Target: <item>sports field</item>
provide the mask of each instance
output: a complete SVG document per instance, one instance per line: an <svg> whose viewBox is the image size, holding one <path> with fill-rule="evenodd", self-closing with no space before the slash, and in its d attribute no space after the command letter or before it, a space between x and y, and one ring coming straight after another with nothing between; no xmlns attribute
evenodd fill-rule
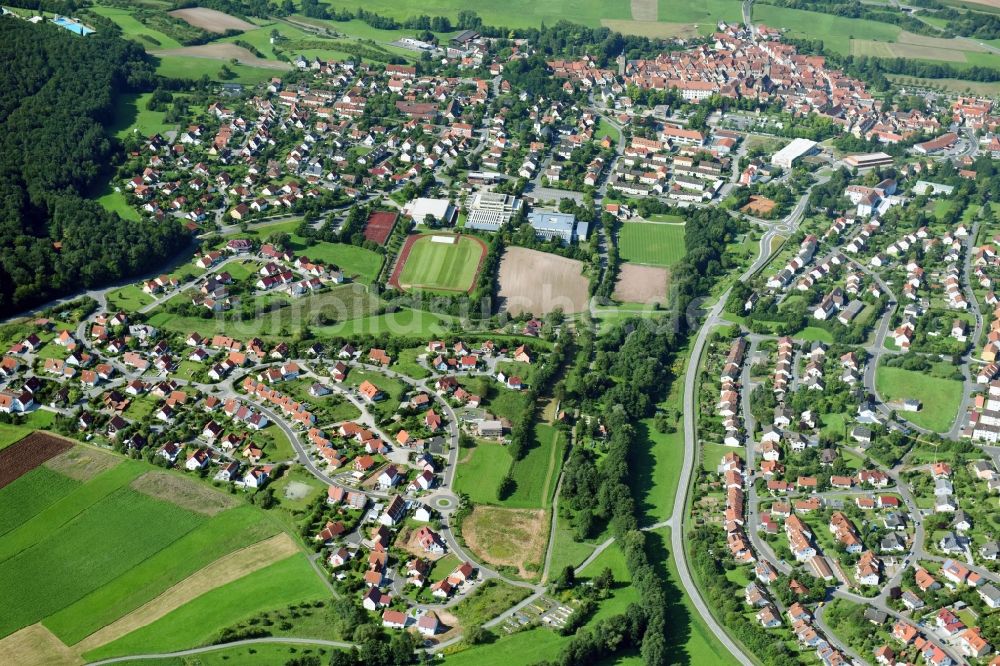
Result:
<svg viewBox="0 0 1000 666"><path fill-rule="evenodd" d="M683 257L685 252L684 237L684 226L679 224L645 223L631 222L623 224L619 236L619 251L623 260L640 264L669 267L676 263Z"/></svg>
<svg viewBox="0 0 1000 666"><path fill-rule="evenodd" d="M405 290L420 289L455 291L468 291L474 286L479 267L486 252L485 243L473 237L444 234L430 234L409 237L400 254L399 262L389 282Z"/></svg>

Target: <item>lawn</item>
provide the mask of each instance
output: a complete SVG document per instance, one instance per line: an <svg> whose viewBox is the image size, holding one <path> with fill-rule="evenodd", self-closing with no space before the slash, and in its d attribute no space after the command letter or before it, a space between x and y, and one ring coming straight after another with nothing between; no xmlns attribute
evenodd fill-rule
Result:
<svg viewBox="0 0 1000 666"><path fill-rule="evenodd" d="M481 259L485 249L480 240L466 236L445 236L441 234L419 236L413 241L398 279L400 286L406 289L432 289L454 291L466 291L474 285ZM457 239L453 243L438 242L433 239L443 237Z"/></svg>
<svg viewBox="0 0 1000 666"><path fill-rule="evenodd" d="M32 428L18 425L8 424L0 424L0 450L1 450L25 437L32 432Z"/></svg>
<svg viewBox="0 0 1000 666"><path fill-rule="evenodd" d="M565 517L561 516L557 519L555 539L550 567L550 577L559 573L568 565L578 567L594 550L595 544L584 541L574 541L573 536L573 531Z"/></svg>
<svg viewBox="0 0 1000 666"><path fill-rule="evenodd" d="M131 284L109 293L107 296L110 308L123 310L127 312L135 312L148 305L153 302L153 298L136 285Z"/></svg>
<svg viewBox="0 0 1000 666"><path fill-rule="evenodd" d="M256 336L273 340L286 339L307 325L318 335L334 335L331 330L341 325L314 326L313 322L319 318L329 322L340 322L349 323L352 319L365 316L374 311L379 302L378 298L368 293L362 285L344 284L313 295L292 299L278 295L269 295L258 300L259 310L253 318L242 321L225 320L221 317L205 319L200 317L182 316L162 311L158 307L153 309L148 323L159 328L185 334L196 332L206 337L221 333L242 339ZM279 300L287 301L287 306L272 310L267 309L271 303Z"/></svg>
<svg viewBox="0 0 1000 666"><path fill-rule="evenodd" d="M321 336L338 337L368 335L385 335L419 337L424 338L443 334L450 329L451 318L445 315L441 315L422 310L403 309L396 312L355 318L331 325L313 327L312 332Z"/></svg>
<svg viewBox="0 0 1000 666"><path fill-rule="evenodd" d="M960 381L934 376L926 372L914 371L880 365L876 371L876 388L883 401L890 402L910 398L918 399L924 404L919 412L905 412L898 408L897 414L916 425L937 432L944 432L949 430L957 414L961 400L963 387Z"/></svg>
<svg viewBox="0 0 1000 666"><path fill-rule="evenodd" d="M511 457L506 448L499 443L482 441L474 448L461 450L453 484L455 492L467 494L474 503L497 503L497 489L502 479L510 468Z"/></svg>
<svg viewBox="0 0 1000 666"><path fill-rule="evenodd" d="M0 598L4 598L4 612L0 619L0 636L5 636L25 626L32 624L77 601L157 553L204 521L204 517L159 500L155 500L130 489L123 488L107 496L73 518L60 529L50 531L38 542L3 562L4 576L0 577Z"/></svg>
<svg viewBox="0 0 1000 666"><path fill-rule="evenodd" d="M202 666L231 666L235 664L253 664L257 666L284 666L293 660L316 656L320 659L319 663L328 663L334 650L326 647L303 645L259 644L232 646L219 645L217 650L197 654L197 665ZM117 661L117 666L191 666L191 659L186 657L169 657L171 658Z"/></svg>
<svg viewBox="0 0 1000 666"><path fill-rule="evenodd" d="M176 583L223 556L269 537L277 532L277 527L253 507L242 506L216 515L157 553L90 594L46 619L43 623L66 644L72 645L152 599Z"/></svg>
<svg viewBox="0 0 1000 666"><path fill-rule="evenodd" d="M621 142L621 133L619 129L604 118L602 116L594 134L595 138L599 139L608 136L616 143Z"/></svg>
<svg viewBox="0 0 1000 666"><path fill-rule="evenodd" d="M630 222L622 226L618 241L621 257L625 261L643 264L669 267L678 262L685 255L684 226L677 224L657 224Z"/></svg>
<svg viewBox="0 0 1000 666"><path fill-rule="evenodd" d="M482 624L514 605L528 596L531 592L527 588L514 586L496 579L491 579L481 584L474 593L453 607L451 611L459 620L464 628Z"/></svg>
<svg viewBox="0 0 1000 666"><path fill-rule="evenodd" d="M343 271L347 277L355 281L370 283L376 279L382 266L383 256L374 251L346 243L334 243L323 241L316 241L310 244L307 239L295 233L302 220L293 220L277 224L258 227L247 234L263 241L273 234L280 233L289 233L287 249L297 255L305 256L316 262L335 265Z"/></svg>
<svg viewBox="0 0 1000 666"><path fill-rule="evenodd" d="M431 373L422 365L417 361L417 357L426 353L425 347L414 347L416 348L405 349L399 352L393 361L392 368L395 371L415 379L422 379L431 376Z"/></svg>
<svg viewBox="0 0 1000 666"><path fill-rule="evenodd" d="M108 211L116 213L125 220L139 221L141 217L136 209L129 204L124 194L120 191L115 191L109 183L101 194L95 200Z"/></svg>
<svg viewBox="0 0 1000 666"><path fill-rule="evenodd" d="M530 448L524 458L513 463L511 472L517 487L512 495L499 504L513 508L546 508L550 505L562 460L562 454L565 444L565 439L560 431L553 426L539 423L534 427L536 444Z"/></svg>
<svg viewBox="0 0 1000 666"><path fill-rule="evenodd" d="M84 656L90 661L119 655L175 651L209 643L222 629L267 610L278 609L291 604L329 598L329 592L309 564L304 554L297 554L273 564L259 571L207 592L158 620Z"/></svg>
<svg viewBox="0 0 1000 666"><path fill-rule="evenodd" d="M326 264L333 264L340 268L348 278L368 284L376 279L382 266L383 257L374 251L348 244L338 243L318 242L311 246L299 245L293 236L290 249L297 254L302 254L314 261Z"/></svg>

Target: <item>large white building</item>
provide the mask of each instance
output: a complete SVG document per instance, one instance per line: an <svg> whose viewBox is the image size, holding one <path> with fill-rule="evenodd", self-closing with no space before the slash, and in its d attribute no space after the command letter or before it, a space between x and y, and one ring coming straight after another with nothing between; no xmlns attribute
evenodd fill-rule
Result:
<svg viewBox="0 0 1000 666"><path fill-rule="evenodd" d="M518 212L522 205L521 198L503 193L489 192L477 192L469 196L467 203L469 211L465 226L470 229L495 232Z"/></svg>
<svg viewBox="0 0 1000 666"><path fill-rule="evenodd" d="M421 197L408 202L402 209L403 214L409 216L417 223L424 223L428 214L443 225L449 225L453 223L457 211L448 199L434 199Z"/></svg>
<svg viewBox="0 0 1000 666"><path fill-rule="evenodd" d="M817 142L801 138L796 138L787 145L772 156L771 163L776 166L786 169L790 169L798 160L814 151L817 145Z"/></svg>

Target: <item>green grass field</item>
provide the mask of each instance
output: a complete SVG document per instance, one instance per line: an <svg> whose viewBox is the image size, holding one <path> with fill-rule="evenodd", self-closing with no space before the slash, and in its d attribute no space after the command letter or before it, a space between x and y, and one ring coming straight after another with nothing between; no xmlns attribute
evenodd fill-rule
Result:
<svg viewBox="0 0 1000 666"><path fill-rule="evenodd" d="M115 118L113 124L107 130L119 138L123 138L135 130L145 137L157 133L162 133L177 127L177 123L168 123L164 121L166 111L151 111L146 107L153 93L134 94L124 93L119 95L115 111Z"/></svg>
<svg viewBox="0 0 1000 666"><path fill-rule="evenodd" d="M277 70L255 67L239 64L235 65L226 61L204 58L171 55L154 57L157 62L156 73L165 77L192 80L198 80L205 76L212 80L220 80L219 74L223 65L227 66L236 76L228 81L236 83L251 84L261 83L281 73Z"/></svg>
<svg viewBox="0 0 1000 666"><path fill-rule="evenodd" d="M318 657L323 665L329 662L333 649L319 646L268 644L253 644L231 647L221 646L211 651L198 654L196 663L200 666L231 666L235 664L252 664L256 666L283 666L295 659ZM117 666L192 666L191 657L171 657L159 659L128 660L117 662Z"/></svg>
<svg viewBox="0 0 1000 666"><path fill-rule="evenodd" d="M42 539L3 562L4 576L0 577L0 598L5 599L5 610L0 619L0 637L44 618L89 594L150 557L203 522L203 517L162 501L155 500L130 489L120 489L94 504L59 529L48 531Z"/></svg>
<svg viewBox="0 0 1000 666"><path fill-rule="evenodd" d="M117 24L121 28L124 37L132 39L147 48L168 49L180 48L181 44L163 33L146 26L136 19L129 10L117 7L94 6L89 9L99 15L108 18Z"/></svg>
<svg viewBox="0 0 1000 666"><path fill-rule="evenodd" d="M99 629L138 607L211 562L229 553L262 540L276 533L278 529L272 521L263 520L260 512L247 505L221 513L211 518L176 541L105 585L46 619L43 623L65 643L72 645Z"/></svg>
<svg viewBox="0 0 1000 666"><path fill-rule="evenodd" d="M138 286L134 284L128 285L112 292L108 293L107 297L110 307L131 312L136 312L141 308L153 302L153 297L146 293Z"/></svg>
<svg viewBox="0 0 1000 666"><path fill-rule="evenodd" d="M919 412L905 412L900 409L896 412L902 417L916 425L937 432L945 432L950 428L961 402L962 384L956 380L936 377L928 373L908 370L880 365L876 372L876 388L883 401L888 402L910 398L918 399L924 404Z"/></svg>
<svg viewBox="0 0 1000 666"><path fill-rule="evenodd" d="M531 0L512 0L508 2L487 1L471 6L461 0L427 0L418 4L397 2L393 0L344 0L336 6L352 11L361 8L380 15L403 19L416 15L447 16L454 22L460 10L472 8L482 19L484 24L516 28L539 27L542 22L549 26L562 19L572 18L574 22L598 28L601 18L631 19L630 5L627 0L554 0L548 3L538 3ZM737 2L735 15L739 16L739 7Z"/></svg>
<svg viewBox="0 0 1000 666"><path fill-rule="evenodd" d="M458 291L466 291L473 286L478 268L484 249L480 241L466 236L457 236L457 242L451 243L436 242L432 239L442 234L421 236L412 244L399 277L399 284L406 289L424 289Z"/></svg>
<svg viewBox="0 0 1000 666"><path fill-rule="evenodd" d="M312 569L304 554L297 554L273 564L253 574L236 580L204 594L158 620L86 655L85 659L94 660L120 655L174 651L208 643L224 628L251 617L263 611L282 608L290 604L329 598L329 592Z"/></svg>
<svg viewBox="0 0 1000 666"><path fill-rule="evenodd" d="M311 328L316 335L333 336L382 335L388 334L402 336L425 337L443 334L451 328L451 317L420 310L405 309L398 312L354 318L333 325Z"/></svg>
<svg viewBox="0 0 1000 666"><path fill-rule="evenodd" d="M243 504L209 517L133 490L127 484L154 467L120 457L115 465L85 481L75 480L45 466L36 468L0 490L0 565L5 573L0 579L0 590L6 608L0 619L0 638L39 620L66 645L70 646L148 602L182 580L221 557L280 532L280 519ZM217 617L203 608L199 621L216 629L229 624L229 616ZM245 588L267 584L267 580L252 575L242 580ZM325 589L308 564L301 569L316 587ZM197 483L177 477L179 483Z"/></svg>
<svg viewBox="0 0 1000 666"><path fill-rule="evenodd" d="M0 490L0 537L43 510L47 506L67 495L80 485L80 483L43 466L31 471Z"/></svg>
<svg viewBox="0 0 1000 666"><path fill-rule="evenodd" d="M562 453L565 443L562 433L553 426L538 423L535 427L536 445L529 449L525 457L513 464L511 472L516 484L515 492L506 500L500 503L504 506L514 508L546 508L550 505L562 459Z"/></svg>
<svg viewBox="0 0 1000 666"><path fill-rule="evenodd" d="M277 233L288 233L289 237L287 249L297 255L303 255L314 261L338 266L348 277L367 284L376 279L382 266L383 257L376 252L353 245L320 241L309 244L306 239L295 233L301 222L299 219L277 224L261 226L250 231L247 235L257 238L263 242L270 236Z"/></svg>
<svg viewBox="0 0 1000 666"><path fill-rule="evenodd" d="M0 424L0 450L18 441L32 432L32 428L18 425L8 424Z"/></svg>
<svg viewBox="0 0 1000 666"><path fill-rule="evenodd" d="M668 267L678 262L684 255L685 250L684 237L684 227L680 225L665 224L626 223L621 228L618 241L621 256L623 260L636 263Z"/></svg>
<svg viewBox="0 0 1000 666"><path fill-rule="evenodd" d="M498 443L480 442L475 448L461 451L454 481L454 490L458 493L465 493L475 503L497 503L497 490L501 480L510 468L511 457L506 448Z"/></svg>
<svg viewBox="0 0 1000 666"><path fill-rule="evenodd" d="M875 40L885 42L895 42L901 30L898 26L868 20L845 18L823 13L758 4L753 7L753 19L755 23L763 23L768 26L788 29L788 34L792 37L803 37L823 40L825 47L841 55L851 54L851 39Z"/></svg>

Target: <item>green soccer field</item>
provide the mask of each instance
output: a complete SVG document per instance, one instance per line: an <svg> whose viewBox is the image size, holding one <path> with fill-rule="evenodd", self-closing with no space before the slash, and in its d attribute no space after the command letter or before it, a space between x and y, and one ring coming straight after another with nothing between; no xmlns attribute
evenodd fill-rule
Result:
<svg viewBox="0 0 1000 666"><path fill-rule="evenodd" d="M679 224L625 223L619 232L619 250L623 260L635 263L668 267L678 262L685 254L684 226Z"/></svg>
<svg viewBox="0 0 1000 666"><path fill-rule="evenodd" d="M465 291L473 286L484 249L478 240L463 236L458 238L458 242L450 244L432 241L433 235L425 235L413 242L399 277L400 286L406 289L434 289L454 291Z"/></svg>

